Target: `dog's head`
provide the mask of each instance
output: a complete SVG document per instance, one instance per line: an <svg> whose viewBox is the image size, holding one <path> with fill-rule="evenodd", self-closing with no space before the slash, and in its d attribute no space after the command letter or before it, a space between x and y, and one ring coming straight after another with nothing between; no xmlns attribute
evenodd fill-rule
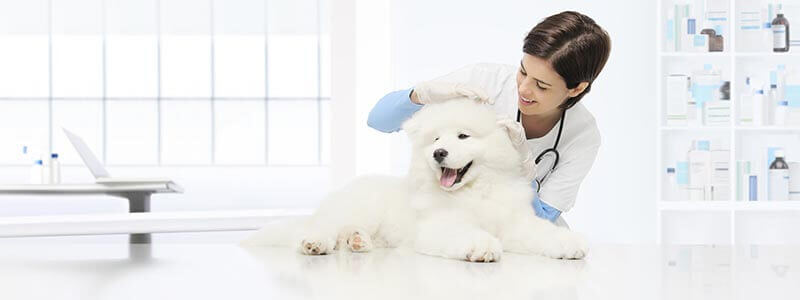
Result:
<svg viewBox="0 0 800 300"><path fill-rule="evenodd" d="M443 190L451 192L490 176L494 178L519 177L522 173L521 161L525 158L514 146L510 140L508 127L502 122L498 122L499 118L490 106L467 99L456 99L444 102L426 105L402 125L412 144L412 158L410 174L414 178L436 184Z"/></svg>

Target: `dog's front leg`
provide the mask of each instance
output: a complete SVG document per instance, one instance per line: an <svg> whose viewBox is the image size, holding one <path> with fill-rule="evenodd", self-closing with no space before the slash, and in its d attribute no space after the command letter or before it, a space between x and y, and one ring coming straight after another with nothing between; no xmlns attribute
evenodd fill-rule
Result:
<svg viewBox="0 0 800 300"><path fill-rule="evenodd" d="M559 227L548 221L540 218L531 213L516 216L506 230L502 233L501 238L504 249L510 252L526 254L534 254L561 259L582 259L588 252L588 248L586 240L579 234L566 228Z"/></svg>
<svg viewBox="0 0 800 300"><path fill-rule="evenodd" d="M468 218L461 214L453 212L434 213L426 216L418 222L417 235L415 243L415 250L419 253L428 255L474 262L494 262L500 259L503 249L499 240L477 226L468 222Z"/></svg>

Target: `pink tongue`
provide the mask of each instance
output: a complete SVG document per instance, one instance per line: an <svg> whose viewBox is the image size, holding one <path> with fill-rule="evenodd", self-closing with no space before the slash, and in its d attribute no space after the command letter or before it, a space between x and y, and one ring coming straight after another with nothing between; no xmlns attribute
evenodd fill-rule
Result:
<svg viewBox="0 0 800 300"><path fill-rule="evenodd" d="M457 173L455 169L445 168L443 173L440 179L440 184L445 187L452 187L456 181Z"/></svg>

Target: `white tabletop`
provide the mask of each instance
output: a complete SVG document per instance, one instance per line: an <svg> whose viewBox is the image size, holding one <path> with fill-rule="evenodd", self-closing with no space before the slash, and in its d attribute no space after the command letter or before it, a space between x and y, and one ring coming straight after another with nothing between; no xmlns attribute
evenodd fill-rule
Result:
<svg viewBox="0 0 800 300"><path fill-rule="evenodd" d="M0 299L364 299L652 299L797 299L800 291L800 246L721 247L679 247L594 245L586 260L574 261L554 260L541 257L505 254L499 263L485 264L448 260L419 255L403 249L383 250L365 254L341 253L317 257L303 256L285 248L264 248L246 249L232 244L155 244L151 246L104 244L3 244L0 249Z"/></svg>
<svg viewBox="0 0 800 300"><path fill-rule="evenodd" d="M153 182L149 183L125 183L103 184L88 183L82 184L28 184L6 185L0 185L0 195L5 194L98 194L128 192L174 193L175 192L179 193L183 191L181 187L172 182Z"/></svg>

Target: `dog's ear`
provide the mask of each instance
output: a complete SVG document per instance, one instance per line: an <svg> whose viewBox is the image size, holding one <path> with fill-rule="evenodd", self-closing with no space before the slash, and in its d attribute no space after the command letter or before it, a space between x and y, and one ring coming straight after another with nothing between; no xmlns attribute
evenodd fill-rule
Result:
<svg viewBox="0 0 800 300"><path fill-rule="evenodd" d="M403 122L402 127L403 131L405 131L408 136L411 137L415 135L419 132L421 124L420 123L419 118L414 116L413 114L410 118Z"/></svg>

